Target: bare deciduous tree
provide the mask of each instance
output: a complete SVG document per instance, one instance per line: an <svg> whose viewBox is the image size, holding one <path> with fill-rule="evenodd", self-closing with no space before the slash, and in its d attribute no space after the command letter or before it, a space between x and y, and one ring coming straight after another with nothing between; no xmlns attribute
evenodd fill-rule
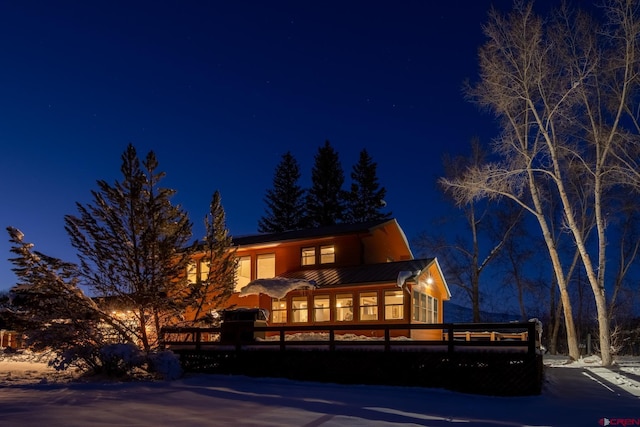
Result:
<svg viewBox="0 0 640 427"><path fill-rule="evenodd" d="M638 39L640 35L638 3L630 0L610 0L604 9L607 22L602 26L586 13L574 12L564 5L545 21L534 13L532 5L519 1L507 17L492 9L484 31L488 39L480 50L480 81L468 90L472 99L495 113L501 121L501 134L493 148L500 161L471 169L462 180L441 179L461 201L465 199L506 197L518 203L537 219L551 259L563 305L570 357L575 358L579 356L572 310L563 263L553 238L549 219L545 214L546 197L556 197L562 209L564 230L570 235L577 249L594 298L599 326L599 341L603 366L611 364L610 335L605 291L607 238L611 236L607 217L616 214L607 210L607 202L612 190L624 186L632 188L639 183L636 165L640 128L636 119L638 104ZM571 182L582 182L579 201L570 186ZM591 235L586 216L595 218L595 236L590 240ZM586 209L579 207L587 201Z"/></svg>

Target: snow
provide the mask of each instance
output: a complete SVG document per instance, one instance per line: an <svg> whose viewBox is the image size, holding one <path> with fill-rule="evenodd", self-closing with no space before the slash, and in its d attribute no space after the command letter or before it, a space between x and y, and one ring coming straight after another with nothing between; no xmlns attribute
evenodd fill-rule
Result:
<svg viewBox="0 0 640 427"><path fill-rule="evenodd" d="M240 290L240 296L256 295L262 293L274 298L280 299L285 297L288 292L299 289L313 289L317 288L317 282L298 279L293 279L276 277L268 279L267 278L257 279L250 282Z"/></svg>
<svg viewBox="0 0 640 427"><path fill-rule="evenodd" d="M77 372L59 373L48 367L41 355L26 353L21 355L0 355L0 415L2 425L41 426L172 426L177 425L200 426L382 426L417 425L440 426L456 425L491 426L549 426L602 425L606 417L612 426L628 419L640 424L640 358L618 358L612 368L602 368L594 356L570 364L565 357L545 356L545 382L541 396L503 397L472 395L429 388L325 384L279 379L197 374L170 381L108 382L103 380L77 379Z"/></svg>

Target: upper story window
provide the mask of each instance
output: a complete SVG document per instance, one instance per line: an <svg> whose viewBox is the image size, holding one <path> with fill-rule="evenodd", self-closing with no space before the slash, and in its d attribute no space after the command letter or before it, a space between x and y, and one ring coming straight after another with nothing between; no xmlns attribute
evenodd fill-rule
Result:
<svg viewBox="0 0 640 427"><path fill-rule="evenodd" d="M301 255L301 265L304 266L308 265L312 265L316 263L316 248L314 247L309 247L305 248L302 248Z"/></svg>
<svg viewBox="0 0 640 427"><path fill-rule="evenodd" d="M335 263L335 249L334 245L327 245L325 246L321 246L320 249L320 263L323 264L331 263Z"/></svg>
<svg viewBox="0 0 640 427"><path fill-rule="evenodd" d="M194 262L190 262L187 266L187 279L188 283L197 283L197 264Z"/></svg>
<svg viewBox="0 0 640 427"><path fill-rule="evenodd" d="M264 254L257 255L257 266L256 277L257 279L264 278L271 278L275 277L275 253L270 253Z"/></svg>
<svg viewBox="0 0 640 427"><path fill-rule="evenodd" d="M200 260L199 267L200 269L199 274L200 282L204 282L208 280L209 276L210 265L208 261L203 258Z"/></svg>
<svg viewBox="0 0 640 427"><path fill-rule="evenodd" d="M238 258L237 271L234 291L239 292L241 288L247 285L251 280L251 256L243 256Z"/></svg>

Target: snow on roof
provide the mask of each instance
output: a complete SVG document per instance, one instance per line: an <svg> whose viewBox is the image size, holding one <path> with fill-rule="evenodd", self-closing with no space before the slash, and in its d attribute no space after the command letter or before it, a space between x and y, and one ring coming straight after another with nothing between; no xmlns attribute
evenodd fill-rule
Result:
<svg viewBox="0 0 640 427"><path fill-rule="evenodd" d="M315 289L318 287L315 281L311 280L291 279L289 278L276 277L272 278L266 278L253 280L240 290L240 296L244 296L261 294L265 294L273 298L284 298L288 292L299 289Z"/></svg>

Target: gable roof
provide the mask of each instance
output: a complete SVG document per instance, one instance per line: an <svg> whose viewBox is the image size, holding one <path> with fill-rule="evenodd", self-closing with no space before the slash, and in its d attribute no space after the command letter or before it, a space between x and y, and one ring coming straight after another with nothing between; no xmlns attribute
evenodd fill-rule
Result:
<svg viewBox="0 0 640 427"><path fill-rule="evenodd" d="M422 270L434 262L434 258L429 258L425 259L416 259L404 261L362 265L346 267L311 269L298 270L278 275L285 278L313 281L321 288L325 287L353 285L357 284L396 283L399 273L405 271L409 271L413 272Z"/></svg>
<svg viewBox="0 0 640 427"><path fill-rule="evenodd" d="M297 230L288 231L277 233L262 233L237 237L233 237L233 244L236 246L241 246L297 240L357 233L369 232L374 229L388 223L394 223L405 237L397 222L394 218L390 220L382 220L357 223L345 223L328 226Z"/></svg>

